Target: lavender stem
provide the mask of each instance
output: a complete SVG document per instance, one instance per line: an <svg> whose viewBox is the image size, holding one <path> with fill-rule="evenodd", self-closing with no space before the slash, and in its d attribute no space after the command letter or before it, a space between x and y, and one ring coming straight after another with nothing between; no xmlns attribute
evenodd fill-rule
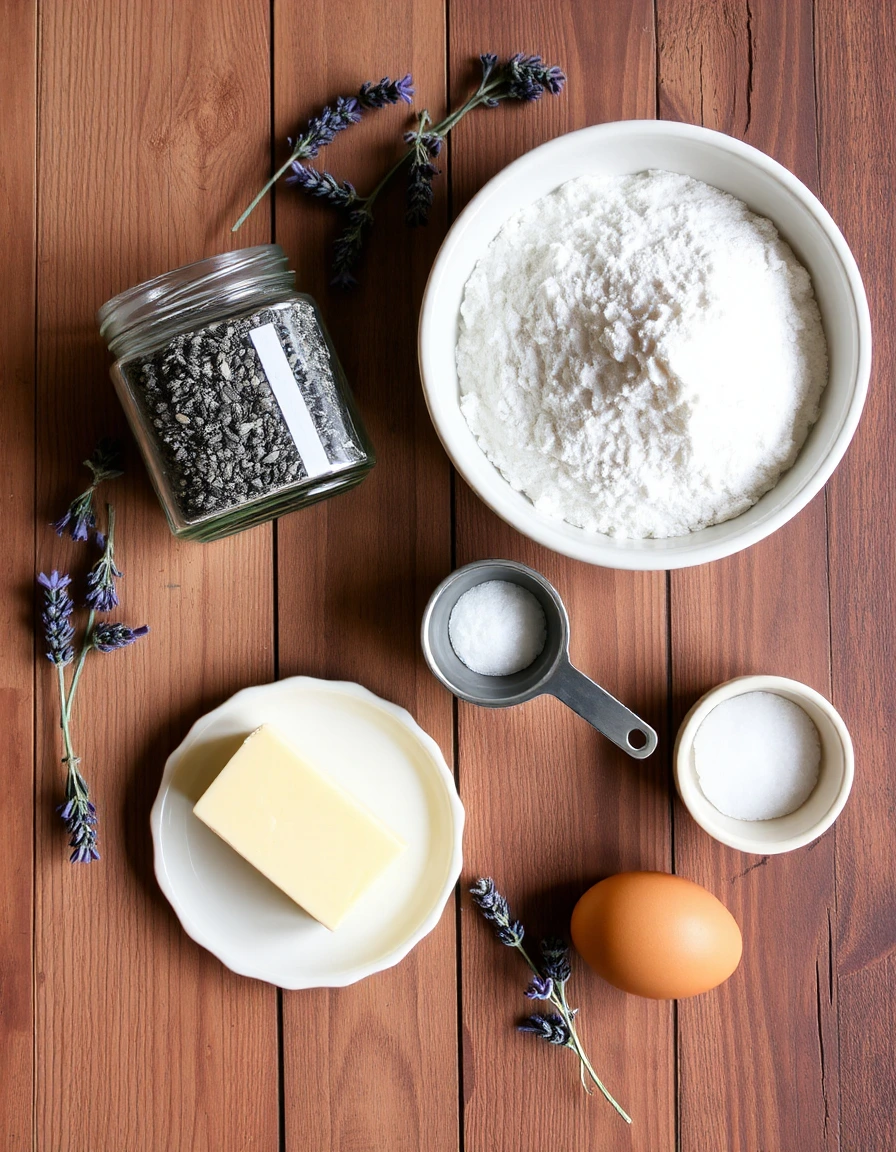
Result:
<svg viewBox="0 0 896 1152"><path fill-rule="evenodd" d="M64 694L62 703L63 723L64 732L71 720L71 712L74 698L88 652L93 646L93 634L96 612L92 609L89 614L81 649L78 658L68 695L67 702Z"/></svg>

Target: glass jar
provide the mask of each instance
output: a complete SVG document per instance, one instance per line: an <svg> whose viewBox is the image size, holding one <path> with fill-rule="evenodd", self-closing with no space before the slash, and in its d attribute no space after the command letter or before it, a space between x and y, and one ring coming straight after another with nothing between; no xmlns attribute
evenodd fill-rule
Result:
<svg viewBox="0 0 896 1152"><path fill-rule="evenodd" d="M101 333L115 359L110 373L174 536L205 541L216 539L357 486L375 464L375 456L314 300L296 291L283 249L272 244L234 251L194 263L149 280L109 300L97 313Z"/></svg>

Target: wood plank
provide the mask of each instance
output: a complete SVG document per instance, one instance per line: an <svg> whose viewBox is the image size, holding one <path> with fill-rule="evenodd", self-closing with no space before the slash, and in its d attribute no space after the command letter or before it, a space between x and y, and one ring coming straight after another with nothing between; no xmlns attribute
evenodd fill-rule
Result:
<svg viewBox="0 0 896 1152"><path fill-rule="evenodd" d="M625 869L672 867L666 761L661 754L643 764L631 761L555 700L545 699L497 713L462 704L459 713L459 776L469 818L465 849L464 887L478 875L491 874L534 934L568 933L568 918L576 898L599 877ZM630 1130L600 1097L584 1096L573 1059L513 1030L526 1011L526 973L517 957L493 940L465 895L462 922L465 1126L467 1152L541 1152L546 1148L660 1149L675 1145L672 1005L628 997L596 979L579 961L571 985L592 1063L635 1120ZM570 80L564 95L532 106L475 112L455 132L451 158L454 205L459 208L496 171L527 149L564 132L603 120L654 115L653 5L599 5L569 0L549 6L451 4L452 102L459 103L476 72L479 52L537 52L565 69ZM638 574L597 569L556 556L515 533L457 482L457 563L494 556L523 560L556 584L570 611L573 659L663 732L666 704L665 579L662 573Z"/></svg>
<svg viewBox="0 0 896 1152"><path fill-rule="evenodd" d="M0 629L4 638L4 655L0 670L0 727L5 736L0 751L0 777L7 817L4 829L4 866L0 884L0 1143L11 1152L31 1146L33 1078L32 1073L33 1027L32 965L33 901L34 684L31 597L34 575L34 434L35 228L36 68L37 64L36 5L32 0L19 0L0 8L0 104L3 108L6 143L0 174L0 249L3 253L5 277L16 289L8 294L0 340L0 390L4 404L4 418L0 423L0 458L3 462L2 490L4 545L0 566Z"/></svg>
<svg viewBox="0 0 896 1152"><path fill-rule="evenodd" d="M152 633L140 646L111 656L94 656L81 690L76 747L99 804L102 862L85 868L69 866L62 827L53 810L62 786L55 694L50 673L42 667L39 718L36 962L37 996L37 1146L67 1152L119 1152L122 1148L222 1150L278 1148L276 993L271 987L237 978L187 938L154 884L148 816L165 758L197 716L241 686L271 678L273 613L270 527L210 546L173 541L132 445L126 479L114 485L126 620L151 624ZM270 109L267 1L202 0L187 6L170 0L135 6L102 0L73 5L45 0L41 15L39 297L39 520L44 524L79 489L78 464L102 432L124 432L93 313L108 296L151 275L233 246L228 226L249 174L264 164ZM38 549L42 566L84 565L83 549L42 529ZM263 211L240 241L257 243L269 237L269 219Z"/></svg>
<svg viewBox="0 0 896 1152"><path fill-rule="evenodd" d="M745 955L738 973L716 992L679 1004L681 1149L833 1148L837 1146L838 1066L836 1038L836 990L829 982L829 932L834 910L834 833L804 850L783 856L754 858L726 848L707 837L677 804L675 819L675 870L707 886L731 909L744 931ZM829 694L829 640L824 497L819 497L801 515L771 538L737 557L671 575L671 622L675 722L704 690L734 675L757 671L791 676ZM698 122L733 134L772 154L812 187L817 187L813 73L812 6L809 0L780 5L771 0L712 5L690 0L657 0L660 112L663 117Z"/></svg>
<svg viewBox="0 0 896 1152"><path fill-rule="evenodd" d="M413 234L403 224L403 187L393 187L377 217L358 291L347 296L328 290L329 245L339 223L332 215L285 189L277 195L277 237L296 262L300 286L319 300L378 453L378 465L360 489L281 521L278 527L279 634L280 675L300 673L355 680L408 708L452 760L452 703L426 670L419 651L418 624L430 590L450 566L450 495L448 467L426 416L416 372L416 317L425 277L446 224L446 183L441 180L430 228ZM449 905L436 931L396 968L343 990L288 993L283 996L286 1147L301 1152L387 1149L391 1152L447 1152L458 1145L456 955L453 907ZM327 99L356 90L362 81L413 72L420 100L436 115L443 105L446 86L444 16L442 0L380 0L360 6L344 0L315 0L301 6L279 2L275 11L275 118L278 149L297 125ZM404 106L372 113L326 151L319 162L368 191L396 155L409 112Z"/></svg>
<svg viewBox="0 0 896 1152"><path fill-rule="evenodd" d="M892 156L896 127L891 83L896 65L896 33L892 6L868 0L848 6L821 0L817 7L818 111L822 198L843 230L862 271L871 306L874 347L873 372L867 407L854 443L829 486L834 701L852 732L856 750L856 785L837 829L838 904L837 953L840 982L840 1031L843 1068L842 1141L844 1149L883 1152L896 1146L896 958L896 869L892 847L896 787L890 767L896 757L896 711L892 688L896 626L896 466L892 449L896 420L892 389L896 352L892 326L892 285L896 276L896 227L891 210L896 187Z"/></svg>

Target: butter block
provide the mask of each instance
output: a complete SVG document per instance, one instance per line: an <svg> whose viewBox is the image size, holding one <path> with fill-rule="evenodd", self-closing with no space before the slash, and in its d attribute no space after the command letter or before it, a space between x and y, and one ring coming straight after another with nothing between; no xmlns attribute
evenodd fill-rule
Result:
<svg viewBox="0 0 896 1152"><path fill-rule="evenodd" d="M406 848L406 844L351 794L308 764L275 728L265 724L249 736L193 808L194 814L250 863L317 920L332 931L383 872Z"/></svg>

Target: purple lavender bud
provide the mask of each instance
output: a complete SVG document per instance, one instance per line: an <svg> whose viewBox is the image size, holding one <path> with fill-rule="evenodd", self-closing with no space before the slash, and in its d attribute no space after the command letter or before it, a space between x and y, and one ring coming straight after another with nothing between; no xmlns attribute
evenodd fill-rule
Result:
<svg viewBox="0 0 896 1152"><path fill-rule="evenodd" d="M507 94L511 98L529 101L539 100L545 91L555 96L561 92L566 80L564 73L557 67L544 65L541 57L537 55L528 56L518 52L510 60L506 66L508 77L508 87Z"/></svg>
<svg viewBox="0 0 896 1152"><path fill-rule="evenodd" d="M541 950L543 961L542 968L544 973L557 984L563 984L570 978L571 970L568 945L558 937L549 937L541 942Z"/></svg>
<svg viewBox="0 0 896 1152"><path fill-rule="evenodd" d="M406 198L406 222L411 226L423 226L428 223L429 213L433 200L432 180L440 171L428 160L419 160L419 148L409 168L409 177Z"/></svg>
<svg viewBox="0 0 896 1152"><path fill-rule="evenodd" d="M324 200L336 207L345 208L358 198L354 185L347 181L340 184L329 172L320 172L304 165L296 159L291 166L291 172L286 179L286 183L300 188L313 197Z"/></svg>
<svg viewBox="0 0 896 1152"><path fill-rule="evenodd" d="M92 510L92 500L93 490L92 488L75 499L61 517L52 524L58 536L66 535L66 530L73 541L82 542L88 539L89 531L93 529L96 523L95 516Z"/></svg>
<svg viewBox="0 0 896 1152"><path fill-rule="evenodd" d="M571 1041L570 1031L562 1017L556 1014L546 1015L536 1014L527 1018L518 1027L518 1031L532 1033L557 1046L568 1046Z"/></svg>
<svg viewBox="0 0 896 1152"><path fill-rule="evenodd" d="M398 99L407 104L411 104L414 94L414 88L411 74L407 73L400 80L396 81L393 87Z"/></svg>
<svg viewBox="0 0 896 1152"><path fill-rule="evenodd" d="M480 59L482 67L482 84L486 84L498 61L498 56L492 53L480 54Z"/></svg>
<svg viewBox="0 0 896 1152"><path fill-rule="evenodd" d="M358 100L362 107L372 109L379 109L400 102L411 104L414 93L414 89L411 74L408 73L399 80L393 82L386 76L376 85L369 82L363 84L359 91Z"/></svg>
<svg viewBox="0 0 896 1152"><path fill-rule="evenodd" d="M553 981L550 977L539 975L535 975L531 981L525 993L526 997L531 999L549 1000L553 991Z"/></svg>
<svg viewBox="0 0 896 1152"><path fill-rule="evenodd" d="M44 590L44 609L40 617L44 631L47 657L51 663L64 667L70 663L74 657L72 642L75 632L69 620L75 606L67 590L71 582L71 577L54 569L48 577L44 572L38 575L37 582Z"/></svg>
<svg viewBox="0 0 896 1152"><path fill-rule="evenodd" d="M492 926L499 941L507 946L515 947L522 943L525 933L523 925L518 921L512 919L506 899L497 891L492 878L484 877L478 879L474 885L469 889L471 897L480 909L484 917Z"/></svg>
<svg viewBox="0 0 896 1152"><path fill-rule="evenodd" d="M89 801L87 785L77 769L77 760L71 766L66 790L67 802L57 809L65 825L69 836L70 863L88 863L100 859L97 844L97 819L95 806Z"/></svg>
<svg viewBox="0 0 896 1152"><path fill-rule="evenodd" d="M122 623L100 623L94 629L92 641L93 647L105 654L129 645L146 635L149 631L149 627L144 625L135 629L130 628Z"/></svg>

